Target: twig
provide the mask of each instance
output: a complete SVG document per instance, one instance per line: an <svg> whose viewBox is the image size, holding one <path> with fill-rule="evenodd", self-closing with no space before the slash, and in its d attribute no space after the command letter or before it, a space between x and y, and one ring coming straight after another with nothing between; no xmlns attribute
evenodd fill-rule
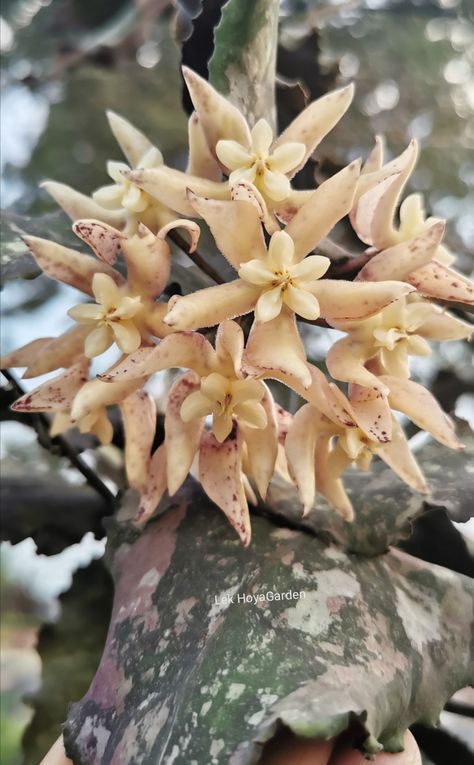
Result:
<svg viewBox="0 0 474 765"><path fill-rule="evenodd" d="M373 252L365 252L360 255L346 259L342 262L333 262L323 278L344 278L350 275L356 275L372 258L377 253Z"/></svg>
<svg viewBox="0 0 474 765"><path fill-rule="evenodd" d="M115 496L95 472L87 464L75 450L65 437L61 435L52 438L47 435L49 430L49 422L45 415L41 413L36 413L36 417L32 419L33 425L38 435L41 444L46 448L56 445L58 446L63 456L67 457L71 463L84 477L89 485L109 503L114 505L116 498ZM2 373L14 389L19 396L23 396L25 392L17 379L8 369L3 369Z"/></svg>
<svg viewBox="0 0 474 765"><path fill-rule="evenodd" d="M169 230L168 236L199 268L218 284L223 284L225 281L215 269L196 251L190 252L190 246L186 240L175 230Z"/></svg>

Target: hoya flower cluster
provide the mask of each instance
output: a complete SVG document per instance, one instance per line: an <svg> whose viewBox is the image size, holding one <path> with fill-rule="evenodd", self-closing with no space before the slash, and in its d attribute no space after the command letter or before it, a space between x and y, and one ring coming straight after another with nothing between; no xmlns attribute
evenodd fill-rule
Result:
<svg viewBox="0 0 474 765"><path fill-rule="evenodd" d="M71 306L72 328L59 338L41 338L3 358L3 366L26 366L25 378L64 370L15 403L15 410L51 412L53 434L74 426L96 435L102 444L110 443L114 433L106 407L119 405L125 430L125 464L129 483L141 496L136 519L142 523L153 513L166 490L172 496L192 472L212 500L223 510L245 545L250 542L249 504L264 498L275 471L296 487L305 512L316 511L319 493L349 522L354 512L340 477L351 465L366 471L374 454L383 459L411 488L424 493L427 486L394 412L401 412L447 447L461 449L452 424L428 390L410 379L409 356L430 354L429 342L468 338L471 327L442 308L438 302L473 304L473 286L449 266L453 258L442 244L444 221L425 217L420 195L407 196L397 211L401 194L416 162L417 146L413 141L400 156L385 164L380 139L364 165L353 162L315 189L293 190L291 180L350 106L352 87L337 90L310 104L278 138L264 118L249 126L241 113L194 72L184 72L195 110L189 121L189 160L185 173L166 166L158 149L125 119L109 112L109 123L128 163L110 162L107 170L114 183L87 197L60 183L48 182L43 185L74 221L73 230L93 251L94 256L31 236L25 240L44 273L79 290L93 301ZM236 273L231 281L167 299L163 294L170 278L171 253L166 237L172 227L184 228L190 239L190 251L196 248L201 230L195 219L206 221L220 252ZM339 220L347 216L371 255L354 282L325 278L331 260L313 252ZM331 379L308 361L298 323L320 319L343 333L329 350L326 361ZM169 392L164 419L165 441L153 451L157 411L146 386L152 376L169 369L180 370ZM275 401L267 380L277 380L296 392L304 403L293 417ZM88 380L90 361L114 344L121 351L116 365Z"/></svg>

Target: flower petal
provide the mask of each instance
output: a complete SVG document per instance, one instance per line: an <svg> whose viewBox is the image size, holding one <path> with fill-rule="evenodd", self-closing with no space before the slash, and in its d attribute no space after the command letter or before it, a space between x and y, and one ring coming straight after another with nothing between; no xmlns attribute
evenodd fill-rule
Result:
<svg viewBox="0 0 474 765"><path fill-rule="evenodd" d="M246 472L255 482L260 496L264 499L275 468L278 450L278 430L273 399L271 393L265 385L265 392L260 404L266 414L266 424L262 427L248 427L245 421L239 420L239 428L242 432L245 441L247 453L246 460Z"/></svg>
<svg viewBox="0 0 474 765"><path fill-rule="evenodd" d="M222 166L231 171L250 166L253 162L253 157L249 150L235 141L231 140L219 140L216 146L216 154Z"/></svg>
<svg viewBox="0 0 474 765"><path fill-rule="evenodd" d="M437 440L449 448L460 450L464 448L462 442L457 438L452 420L448 416L441 408L432 394L421 385L410 380L386 375L382 375L381 379L390 390L389 397L390 406L394 409L403 413L419 427L429 433Z"/></svg>
<svg viewBox="0 0 474 765"><path fill-rule="evenodd" d="M266 259L267 253L259 212L255 205L245 201L216 201L212 199L205 199L190 193L188 197L193 209L193 216L197 214L205 220L211 230L219 250L234 268L238 269L240 265L254 259Z"/></svg>
<svg viewBox="0 0 474 765"><path fill-rule="evenodd" d="M242 421L252 429L264 429L267 423L267 415L265 409L259 402L252 400L248 400L238 404L234 408L234 415L239 419L239 423Z"/></svg>
<svg viewBox="0 0 474 765"><path fill-rule="evenodd" d="M253 184L256 180L257 173L255 164L247 168L239 168L231 172L228 179L229 185L232 190L232 187L241 183Z"/></svg>
<svg viewBox="0 0 474 765"><path fill-rule="evenodd" d="M271 237L268 250L268 257L266 261L271 263L272 267L278 270L285 271L293 264L294 256L294 243L290 236L284 231L278 231Z"/></svg>
<svg viewBox="0 0 474 765"><path fill-rule="evenodd" d="M199 478L203 488L210 499L223 511L245 546L250 543L251 531L247 500L242 480L241 464L243 439L240 430L236 427L225 443L219 443L211 432L207 432L202 435L199 459Z"/></svg>
<svg viewBox="0 0 474 765"><path fill-rule="evenodd" d="M230 411L226 411L222 413L214 413L212 419L212 432L218 442L222 444L232 431L234 421Z"/></svg>
<svg viewBox="0 0 474 765"><path fill-rule="evenodd" d="M447 267L434 260L421 268L416 270L407 277L407 281L415 287L422 295L451 303L459 303L470 306L474 306L474 285L468 278L454 270Z"/></svg>
<svg viewBox="0 0 474 765"><path fill-rule="evenodd" d="M434 304L431 304L432 314L418 327L417 331L421 336L428 340L442 341L451 340L469 339L472 336L474 329L473 325L463 321L442 309Z"/></svg>
<svg viewBox="0 0 474 765"><path fill-rule="evenodd" d="M310 292L303 288L295 287L290 284L283 294L283 300L287 306L297 314L297 315L309 320L314 320L318 318L320 314L320 309L318 301Z"/></svg>
<svg viewBox="0 0 474 765"><path fill-rule="evenodd" d="M226 377L241 376L242 357L244 349L245 341L244 335L241 327L235 321L226 320L221 323L218 328L216 334L215 347L217 359L217 366L220 372Z"/></svg>
<svg viewBox="0 0 474 765"><path fill-rule="evenodd" d="M291 190L291 184L289 179L281 172L265 169L261 181L261 185L266 196L273 202L281 202L287 198Z"/></svg>
<svg viewBox="0 0 474 765"><path fill-rule="evenodd" d="M106 382L117 380L129 381L147 377L154 373L165 369L180 368L189 368L193 370L201 377L209 374L216 369L216 354L211 344L202 334L191 332L180 332L167 336L157 345L152 348L141 348L120 362L112 369L100 376Z"/></svg>
<svg viewBox="0 0 474 765"><path fill-rule="evenodd" d="M123 422L125 438L125 464L127 479L130 486L140 491L145 491L147 483L153 442L156 428L156 406L150 395L143 390L138 390L126 397L120 404Z"/></svg>
<svg viewBox="0 0 474 765"><path fill-rule="evenodd" d="M249 313L254 307L260 292L259 288L238 279L221 285L200 290L185 296L174 296L169 302L169 311L164 320L166 324L176 330L192 330L215 325L226 319L231 319Z"/></svg>
<svg viewBox="0 0 474 765"><path fill-rule="evenodd" d="M65 333L56 338L53 338L40 350L38 346L38 352L31 361L27 369L23 375L24 380L48 373L62 367L67 368L81 355L84 353L84 346L85 340L90 330L88 326L79 326L74 327ZM9 366L15 366L13 363Z"/></svg>
<svg viewBox="0 0 474 765"><path fill-rule="evenodd" d="M89 361L83 357L80 361L74 364L59 376L47 381L32 391L25 394L14 402L11 408L15 411L22 412L58 412L69 409L76 394L87 380Z"/></svg>
<svg viewBox="0 0 474 765"><path fill-rule="evenodd" d="M365 242L381 250L396 244L399 239L393 225L394 216L399 197L416 163L418 152L418 146L416 141L412 140L404 152L382 168L384 179L376 178L374 187L361 196L351 216L352 224L359 237Z"/></svg>
<svg viewBox="0 0 474 765"><path fill-rule="evenodd" d="M183 403L192 395L199 392L200 382L194 372L188 372L175 381L169 392L164 419L168 490L171 497L180 488L188 474L198 449L204 421L200 418L193 418L188 421L183 420L181 413Z"/></svg>
<svg viewBox="0 0 474 765"><path fill-rule="evenodd" d="M288 142L282 144L273 151L267 161L267 164L271 170L286 174L291 171L301 163L306 153L306 147L304 143Z"/></svg>
<svg viewBox="0 0 474 765"><path fill-rule="evenodd" d="M210 150L215 154L215 148L219 140L224 139L234 140L243 145L250 147L250 132L246 121L240 111L221 95L205 80L187 67L182 67L183 75Z"/></svg>
<svg viewBox="0 0 474 765"><path fill-rule="evenodd" d="M321 316L325 318L332 324L336 325L338 321L364 319L377 313L386 306L413 291L405 282L387 281L373 283L363 282L351 282L340 280L322 279L312 283L311 291L319 301Z"/></svg>
<svg viewBox="0 0 474 765"><path fill-rule="evenodd" d="M298 279L309 280L318 280L326 273L331 263L330 258L323 256L315 255L313 256L308 256L292 267L292 276Z"/></svg>
<svg viewBox="0 0 474 765"><path fill-rule="evenodd" d="M279 316L271 321L262 323L254 322L248 339L244 357L243 367L248 373L256 376L262 374L271 376L280 372L287 374L289 378L300 382L306 388L310 386L312 378L306 360L305 350L297 329L294 314L284 307Z"/></svg>
<svg viewBox="0 0 474 765"><path fill-rule="evenodd" d="M390 408L386 397L382 396L379 391L353 384L349 388L349 395L351 406L351 410L360 429L372 440L384 443L390 440L392 431L392 417Z"/></svg>
<svg viewBox="0 0 474 765"><path fill-rule="evenodd" d="M162 443L154 453L151 459L146 487L141 496L140 501L140 505L134 518L134 522L142 524L154 513L167 487L166 478L166 458L165 445Z"/></svg>
<svg viewBox="0 0 474 765"><path fill-rule="evenodd" d="M392 431L392 437L391 441L377 447L377 453L381 458L405 483L418 492L425 493L428 491L424 477L411 451L408 443L401 427L397 421L393 418Z"/></svg>
<svg viewBox="0 0 474 765"><path fill-rule="evenodd" d="M126 173L131 169L126 163L117 161L109 160L107 163L107 172L110 178L116 183L120 186L123 182L124 178L122 173Z"/></svg>
<svg viewBox="0 0 474 765"><path fill-rule="evenodd" d="M131 171L127 175L128 179L161 203L171 209L184 216L191 217L195 215L194 210L187 198L187 190L191 189L195 194L212 199L229 199L230 195L228 182L217 182L189 175L178 170L164 166L156 169L139 169Z"/></svg>
<svg viewBox="0 0 474 765"><path fill-rule="evenodd" d="M200 389L190 393L183 401L180 410L180 417L185 424L202 419L212 413L212 403L209 397L203 394Z"/></svg>
<svg viewBox="0 0 474 765"><path fill-rule="evenodd" d="M97 273L93 275L92 284L92 291L98 303L108 309L117 305L122 297L121 293L113 279L107 273Z"/></svg>
<svg viewBox="0 0 474 765"><path fill-rule="evenodd" d="M82 219L76 221L72 226L74 233L88 245L99 259L111 266L115 263L118 253L125 235L115 228L98 220L90 219Z"/></svg>
<svg viewBox="0 0 474 765"><path fill-rule="evenodd" d="M219 181L222 175L221 170L207 143L200 121L196 112L193 112L188 121L188 143L189 149L188 162L186 170L186 174L195 176L213 181Z"/></svg>
<svg viewBox="0 0 474 765"><path fill-rule="evenodd" d="M122 197L122 206L129 211L138 213L142 212L147 208L148 204L146 196L138 186L130 184L126 191Z"/></svg>
<svg viewBox="0 0 474 765"><path fill-rule="evenodd" d="M337 444L332 450L329 446L329 436L319 436L317 440L315 461L316 471L316 487L318 492L324 496L330 505L345 521L349 522L353 520L354 514L353 508L349 498L346 493L340 476L344 469L349 466L351 460Z"/></svg>
<svg viewBox="0 0 474 765"><path fill-rule="evenodd" d="M122 184L113 184L109 185L103 186L94 191L92 195L93 201L105 209L112 211L120 210L125 207L122 202L123 199L124 189ZM126 216L126 211L124 211L124 212Z"/></svg>
<svg viewBox="0 0 474 765"><path fill-rule="evenodd" d="M134 167L138 165L142 157L151 149L155 148L146 136L123 117L112 111L108 110L106 113L110 128L125 156L130 165Z"/></svg>
<svg viewBox="0 0 474 765"><path fill-rule="evenodd" d="M81 387L72 404L71 411L71 420L76 421L94 412L103 407L120 403L122 401L134 391L142 387L144 382L143 378L131 380L122 380L111 382L105 382L96 378L87 382Z"/></svg>
<svg viewBox="0 0 474 765"><path fill-rule="evenodd" d="M303 505L303 515L307 514L313 506L315 497L315 450L317 435L317 420L321 415L308 404L304 404L294 416L292 424L285 439L285 450L290 474L296 483L300 500Z"/></svg>
<svg viewBox="0 0 474 765"><path fill-rule="evenodd" d="M141 341L141 336L140 332L132 320L121 320L119 321L112 322L111 328L115 337L115 341L122 352L126 354L132 353L140 347Z"/></svg>
<svg viewBox="0 0 474 765"><path fill-rule="evenodd" d="M245 263L239 268L238 273L239 277L246 282L256 285L265 285L270 284L275 278L275 274L263 260L259 259L254 259Z"/></svg>
<svg viewBox="0 0 474 765"><path fill-rule="evenodd" d="M352 101L354 90L353 85L342 88L331 92L313 102L297 116L281 135L277 138L272 147L274 151L281 146L291 142L304 143L306 148L305 153L298 165L292 169L291 178L304 165L307 159L314 151L317 146L343 116Z"/></svg>
<svg viewBox="0 0 474 765"><path fill-rule="evenodd" d="M365 368L365 363L371 354L366 345L356 341L349 337L345 337L336 342L329 350L326 357L326 362L329 373L334 379L349 383L353 383L370 388L379 392L383 395L387 395L389 391L386 385L381 382L378 377Z"/></svg>
<svg viewBox="0 0 474 765"><path fill-rule="evenodd" d="M286 228L286 233L291 236L295 244L295 260L302 260L325 237L338 221L348 213L352 205L360 169L360 161L357 160L320 185L307 201L300 208L288 224Z"/></svg>
<svg viewBox="0 0 474 765"><path fill-rule="evenodd" d="M72 307L72 308L67 311L68 316L78 323L87 324L94 324L103 317L103 308L95 303L82 303Z"/></svg>
<svg viewBox="0 0 474 765"><path fill-rule="evenodd" d="M26 235L23 239L39 266L47 275L56 280L74 287L84 293L92 296L92 281L95 274L106 274L117 284L123 283L123 279L120 274L105 263L99 261L94 257L84 254L50 241Z"/></svg>
<svg viewBox="0 0 474 765"><path fill-rule="evenodd" d="M40 185L57 203L66 213L72 221L76 221L80 219L95 219L120 229L125 225L125 215L123 210L117 210L109 211L91 198L79 192L64 184L53 181L45 181Z"/></svg>
<svg viewBox="0 0 474 765"><path fill-rule="evenodd" d="M101 325L90 332L85 339L84 350L85 355L90 359L100 355L106 351L114 342L114 336L111 329L108 325Z"/></svg>
<svg viewBox="0 0 474 765"><path fill-rule="evenodd" d="M231 201L243 201L252 204L257 211L259 219L267 232L270 236L281 229L272 210L269 209L262 195L254 184L243 181L236 183L231 186Z"/></svg>
<svg viewBox="0 0 474 765"><path fill-rule="evenodd" d="M263 118L260 118L251 130L251 143L253 151L261 157L267 156L273 139L273 132L271 127L267 121Z"/></svg>
<svg viewBox="0 0 474 765"><path fill-rule="evenodd" d="M283 302L282 299L282 290L280 286L262 292L256 303L255 310L255 315L256 321L262 323L269 322L278 317L282 309Z"/></svg>
<svg viewBox="0 0 474 765"><path fill-rule="evenodd" d="M403 280L412 272L425 265L432 259L444 234L445 226L444 221L437 221L427 229L423 231L412 239L392 246L375 255L361 270L357 276L357 281Z"/></svg>

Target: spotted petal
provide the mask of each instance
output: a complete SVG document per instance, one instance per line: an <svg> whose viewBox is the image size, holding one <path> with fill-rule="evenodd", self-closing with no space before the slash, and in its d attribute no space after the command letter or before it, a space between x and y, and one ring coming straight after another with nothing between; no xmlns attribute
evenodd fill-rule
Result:
<svg viewBox="0 0 474 765"><path fill-rule="evenodd" d="M454 304L459 303L469 306L474 306L474 284L466 277L451 268L447 267L436 261L432 260L431 262L419 269L413 272L407 277L407 281L415 287L424 296Z"/></svg>
<svg viewBox="0 0 474 765"><path fill-rule="evenodd" d="M357 281L379 281L388 279L403 280L407 278L409 274L424 266L431 261L444 235L445 225L443 221L437 221L428 228L410 240L392 246L375 255L361 270L357 276Z"/></svg>
<svg viewBox="0 0 474 765"><path fill-rule="evenodd" d="M140 498L140 505L134 518L134 522L142 524L154 513L167 487L166 476L166 454L164 443L160 445L151 458L146 486Z"/></svg>
<svg viewBox="0 0 474 765"><path fill-rule="evenodd" d="M122 415L125 437L125 465L128 482L130 486L140 491L145 490L148 478L151 456L151 450L155 434L156 424L156 407L154 401L144 389L133 392L120 403L120 408Z"/></svg>
<svg viewBox="0 0 474 765"><path fill-rule="evenodd" d="M199 379L194 372L188 372L177 380L170 389L165 414L165 444L167 459L167 482L170 495L174 494L180 487L188 474L195 456L198 450L203 426L203 419L193 419L188 422L184 421L181 416L181 407L185 399L194 392L199 391L200 386Z"/></svg>
<svg viewBox="0 0 474 765"><path fill-rule="evenodd" d="M316 487L318 491L344 520L349 522L353 520L354 514L352 505L346 493L340 476L352 461L338 445L330 449L330 436L320 435L317 440L315 457Z"/></svg>
<svg viewBox="0 0 474 765"><path fill-rule="evenodd" d="M199 476L203 489L212 501L223 511L245 546L250 543L251 533L249 511L242 478L242 455L243 437L241 431L236 427L231 434L223 443L219 443L211 432L204 433L202 437L199 458ZM221 480L224 475L227 480Z"/></svg>
<svg viewBox="0 0 474 765"><path fill-rule="evenodd" d="M37 388L18 399L11 407L15 411L31 413L36 412L56 412L69 409L76 394L87 380L89 364L89 360L83 357L60 375L44 383Z"/></svg>
<svg viewBox="0 0 474 765"><path fill-rule="evenodd" d="M92 295L92 281L95 274L107 274L116 284L120 284L124 281L120 274L105 263L98 261L94 257L84 254L50 241L31 236L25 236L24 240L42 271L55 280L72 286L86 294Z"/></svg>
<svg viewBox="0 0 474 765"><path fill-rule="evenodd" d="M365 344L354 340L348 336L337 341L330 349L327 354L326 362L330 375L335 379L345 382L358 384L363 387L367 387L377 391L382 395L387 395L389 391L386 385L380 381L378 377L365 368L365 363L370 355L368 348Z"/></svg>

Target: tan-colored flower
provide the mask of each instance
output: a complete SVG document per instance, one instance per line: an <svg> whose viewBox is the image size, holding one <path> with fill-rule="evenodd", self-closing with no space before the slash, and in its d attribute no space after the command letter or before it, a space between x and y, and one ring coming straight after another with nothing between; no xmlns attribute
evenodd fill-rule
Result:
<svg viewBox="0 0 474 765"><path fill-rule="evenodd" d="M164 321L173 330L190 330L214 325L224 320L255 311L256 315L247 346L245 361L246 368L253 374L262 374L267 369L280 369L309 385L311 381L304 349L296 327L295 314L312 320L321 315L329 320L358 319L372 315L398 297L414 290L408 285L394 281L356 284L340 280L321 279L330 261L321 256L305 257L350 209L358 178L358 165L356 161L320 186L299 210L284 230L273 234L267 251L258 211L253 204L243 201L216 201L190 196L193 206L209 225L220 251L238 272L239 278L225 284L201 290L186 296L174 296L169 302L169 310Z"/></svg>
<svg viewBox="0 0 474 765"><path fill-rule="evenodd" d="M80 219L95 219L120 229L131 235L135 233L140 222L155 233L175 217L165 202L162 204L150 196L131 181L129 175L131 170L139 168L148 169L161 167L163 163L163 156L144 134L125 119L114 112L108 111L107 116L110 128L129 164L113 161L107 162L107 173L115 183L99 188L89 197L64 184L53 181L45 181L42 186L66 212L73 221Z"/></svg>
<svg viewBox="0 0 474 765"><path fill-rule="evenodd" d="M449 267L454 258L442 242L444 231L444 222L432 217L425 216L421 194L412 194L405 198L398 210L399 224L395 222L399 201L404 188L415 166L418 153L417 143L414 139L401 155L385 165L383 163L383 143L378 137L375 147L364 166L361 175L361 187L356 194L357 203L351 213L352 224L360 239L370 245L375 254L358 275L357 280L377 281L387 279L402 279L415 286L422 295L438 300L469 305L474 305L474 286L468 278Z"/></svg>
<svg viewBox="0 0 474 765"><path fill-rule="evenodd" d="M214 175L200 176L191 174L191 162L186 173L163 166L152 169L134 170L128 177L141 188L163 204L167 204L184 216L194 216L195 212L187 197L188 188L199 196L217 200L229 200L240 183L255 190L256 205L263 203L271 214L264 211L262 216L270 232L274 232L276 223L273 213L283 220L289 220L312 192L291 190L291 178L302 168L317 146L343 116L353 98L353 87L349 86L332 92L312 103L275 140L270 126L265 119L260 119L251 129L241 112L221 95L206 81L184 66L183 72L208 151L228 179L220 182Z"/></svg>
<svg viewBox="0 0 474 765"><path fill-rule="evenodd" d="M131 353L139 347L142 339L140 331L133 320L142 311L143 307L140 296L130 296L123 292L123 288L118 287L110 276L98 273L94 275L92 282L92 290L97 303L80 304L75 306L68 311L68 315L76 322L94 327L85 339L85 354L90 358L101 354L115 342L123 353Z"/></svg>
<svg viewBox="0 0 474 765"><path fill-rule="evenodd" d="M322 413L314 404L305 404L296 414L285 441L285 447L290 473L294 479L306 514L313 508L316 492L320 493L346 521L353 519L353 507L341 480L342 473L352 464L360 470L368 470L374 455L379 457L408 485L416 491L425 493L428 489L424 477L411 451L401 426L392 414L390 408L400 411L444 445L454 449L463 449L463 444L457 439L453 425L431 394L422 386L409 380L386 375L381 378L388 395L388 400L372 390L353 384L349 386L349 399L339 391L337 396L351 414L352 424L344 424L341 420Z"/></svg>
<svg viewBox="0 0 474 765"><path fill-rule="evenodd" d="M306 147L304 143L288 142L272 150L273 134L271 127L266 120L262 118L255 124L250 133L250 146L242 144L232 140L218 140L215 149L217 157L223 166L230 170L229 183L232 187L239 182L244 181L254 184L265 197L274 202L282 201L289 196L291 189L290 181L286 174L291 172L300 164L306 153Z"/></svg>
<svg viewBox="0 0 474 765"><path fill-rule="evenodd" d="M115 342L124 353L129 353L155 337L163 337L172 331L162 320L167 311L167 305L156 301L168 283L170 271L170 251L165 236L171 226L184 226L191 235L191 249L196 246L199 230L198 225L190 221L176 221L166 226L156 235L140 224L135 235L128 237L106 224L91 219L75 222L73 229L94 251L96 258L47 240L31 237L24 238L36 261L45 274L56 280L74 287L88 296L95 297L96 304L85 303L73 307L68 314L80 325L57 338L41 338L6 356L1 362L6 366L28 366L25 376L31 377L71 365L78 356L85 352L90 358L99 355ZM120 251L128 268L126 280L113 266Z"/></svg>
<svg viewBox="0 0 474 765"><path fill-rule="evenodd" d="M217 330L215 349L203 335L190 332L181 332L168 336L153 348L142 348L126 358L102 378L104 385L143 379L163 369L180 368L190 370L177 379L170 391L165 416L165 447L154 457L149 489L143 497L138 516L142 522L152 513L166 488L171 495L179 489L197 459L196 474L208 496L221 508L246 545L251 540L248 501L256 501L249 479L253 480L261 496L265 496L278 456L279 430L275 405L270 391L262 380L247 376L243 370L244 336L241 328L234 321L223 321ZM206 427L208 416L212 420Z"/></svg>
<svg viewBox="0 0 474 765"><path fill-rule="evenodd" d="M409 355L423 356L432 353L428 340L436 340L440 341L466 339L472 334L472 326L448 313L439 307L418 297L409 296L397 300L374 316L359 322L330 322L333 326L347 333L347 336L337 341L329 350L326 361L330 374L337 380L357 383L363 386L372 387L384 394L388 392L379 376L384 373L395 376L410 377ZM374 374L368 367L368 362L375 360L378 364L378 374Z"/></svg>

